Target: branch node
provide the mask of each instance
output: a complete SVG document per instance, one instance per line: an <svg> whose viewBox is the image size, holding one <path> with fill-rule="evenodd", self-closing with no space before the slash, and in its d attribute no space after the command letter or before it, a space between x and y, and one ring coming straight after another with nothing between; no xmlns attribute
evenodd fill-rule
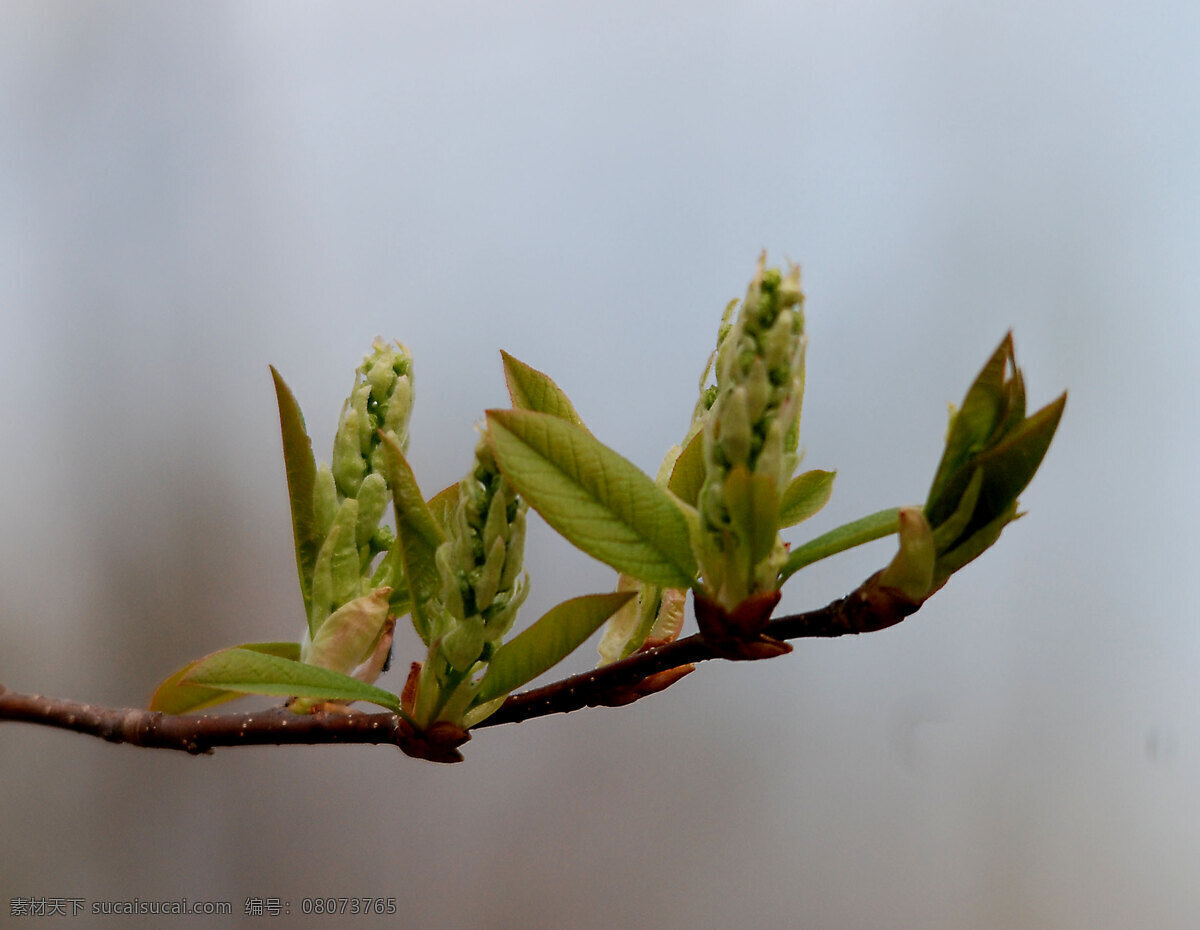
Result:
<svg viewBox="0 0 1200 930"><path fill-rule="evenodd" d="M751 596L730 610L697 591L694 596L695 612L703 641L719 656L731 660L759 660L786 654L792 651L791 645L764 634L771 614L781 599L781 592L777 589Z"/></svg>
<svg viewBox="0 0 1200 930"><path fill-rule="evenodd" d="M401 719L397 727L397 744L404 753L412 757L435 762L451 764L463 761L463 756L458 747L468 741L471 737L470 733L461 727L448 721L436 721L424 730L419 730L408 721Z"/></svg>

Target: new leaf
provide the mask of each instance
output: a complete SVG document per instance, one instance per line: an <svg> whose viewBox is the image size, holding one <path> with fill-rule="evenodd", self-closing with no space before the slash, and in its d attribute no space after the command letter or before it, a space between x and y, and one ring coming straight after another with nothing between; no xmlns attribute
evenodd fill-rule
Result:
<svg viewBox="0 0 1200 930"><path fill-rule="evenodd" d="M431 639L432 621L427 614L425 604L440 591L441 580L436 567L436 550L446 537L438 518L443 519L452 493L448 488L434 498L438 516L424 501L414 475L398 443L391 436L381 433L389 481L393 496L396 522L396 545L400 550L400 558L409 593L412 619L417 632L427 645Z"/></svg>
<svg viewBox="0 0 1200 930"><path fill-rule="evenodd" d="M553 608L532 625L496 651L489 663L476 699L477 703L484 703L506 695L556 665L580 645L613 614L636 594L633 590L581 596L564 602Z"/></svg>
<svg viewBox="0 0 1200 930"><path fill-rule="evenodd" d="M212 655L188 663L164 680L156 690L150 701L149 710L175 715L191 713L244 696L244 692L233 690L182 683L197 666ZM300 644L291 642L259 643L245 644L237 648L297 660L300 654Z"/></svg>
<svg viewBox="0 0 1200 930"><path fill-rule="evenodd" d="M836 471L810 470L794 477L784 491L780 504L779 527L791 527L811 517L821 510L831 497Z"/></svg>
<svg viewBox="0 0 1200 930"><path fill-rule="evenodd" d="M505 379L514 408L542 412L562 418L582 427L583 422L567 396L550 377L501 350Z"/></svg>
<svg viewBox="0 0 1200 930"><path fill-rule="evenodd" d="M684 515L670 494L620 455L602 444L582 427L553 415L525 410L487 411L490 440L500 469L516 489L555 530L585 552L617 569L647 582L665 587L686 588L692 586L697 570Z"/></svg>
<svg viewBox="0 0 1200 930"><path fill-rule="evenodd" d="M316 558L322 542L314 517L314 493L316 478L316 466L311 444L300 408L293 394L276 369L270 366L277 396L298 571L306 618L311 610L311 585Z"/></svg>
<svg viewBox="0 0 1200 930"><path fill-rule="evenodd" d="M281 696L294 696L318 700L363 701L377 704L397 713L401 712L399 696L340 673L273 655L233 647L201 659L182 680L183 684L207 686L247 693Z"/></svg>

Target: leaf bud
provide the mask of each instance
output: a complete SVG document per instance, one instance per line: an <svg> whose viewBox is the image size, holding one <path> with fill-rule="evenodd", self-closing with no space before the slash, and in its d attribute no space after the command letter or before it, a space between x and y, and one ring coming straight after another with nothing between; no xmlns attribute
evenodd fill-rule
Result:
<svg viewBox="0 0 1200 930"><path fill-rule="evenodd" d="M878 580L879 585L899 591L913 602L921 603L930 591L933 582L936 554L933 533L920 507L904 507L899 510L899 548L891 562L883 571Z"/></svg>

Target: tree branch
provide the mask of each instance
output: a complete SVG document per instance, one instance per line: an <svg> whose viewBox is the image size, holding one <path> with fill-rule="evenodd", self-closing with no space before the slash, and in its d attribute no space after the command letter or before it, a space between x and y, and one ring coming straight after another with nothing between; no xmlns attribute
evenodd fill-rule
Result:
<svg viewBox="0 0 1200 930"><path fill-rule="evenodd" d="M194 754L208 753L220 746L350 743L400 743L399 728L402 719L390 713L325 713L299 715L280 707L257 712L213 715L171 715L134 708L107 708L69 700L5 691L0 685L0 720L21 721L66 729L114 742L149 748L175 749Z"/></svg>
<svg viewBox="0 0 1200 930"><path fill-rule="evenodd" d="M224 746L356 743L395 745L412 755L430 758L425 751L414 751L414 734L396 714L359 712L298 715L283 708L236 714L173 716L141 709L100 707L80 702L8 691L0 684L0 719L56 727L140 747L173 749L199 755ZM621 661L509 697L497 712L477 725L476 729L578 710L588 706L621 706L664 688L689 672L694 663L728 656L698 634L637 653ZM877 584L878 573L848 595L820 609L774 619L765 626L764 635L778 641L814 637L830 637L876 631L898 623L921 606Z"/></svg>
<svg viewBox="0 0 1200 930"><path fill-rule="evenodd" d="M704 640L699 633L680 640L637 653L621 661L538 688L509 697L498 711L474 728L518 722L550 714L571 712L586 706L618 706L630 701L622 699L630 688L658 673L727 655ZM774 640L832 637L878 631L898 623L920 607L893 590L877 586L878 572L852 593L816 610L774 619L765 626L764 634Z"/></svg>

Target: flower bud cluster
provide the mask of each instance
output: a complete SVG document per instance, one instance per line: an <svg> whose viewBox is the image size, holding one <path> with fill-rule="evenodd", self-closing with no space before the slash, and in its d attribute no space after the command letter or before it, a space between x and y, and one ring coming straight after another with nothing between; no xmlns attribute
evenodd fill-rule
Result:
<svg viewBox="0 0 1200 930"><path fill-rule="evenodd" d="M457 502L446 527L447 539L436 551L436 563L441 582L440 594L429 606L435 627L421 685L427 707L417 709L421 717L430 712L429 702L440 707L435 719L458 721L476 692L469 678L477 662L487 661L510 629L529 588L522 569L528 505L500 473L486 437L481 437L476 447L473 467L459 485ZM428 687L435 682L438 695L433 698Z"/></svg>
<svg viewBox="0 0 1200 930"><path fill-rule="evenodd" d="M715 399L705 401L702 430L706 477L697 502L706 541L701 567L710 590L729 608L752 594L776 588L776 576L787 553L779 538L764 556L747 560L747 553L758 547L745 537L745 528L778 516L750 510L744 493L731 499L730 476L739 471L739 488L749 479L759 488L771 488L777 502L796 468L800 416L804 385L804 354L806 341L798 267L792 266L784 276L778 269L766 269L763 256L732 327L722 333L717 351ZM761 510L762 493L750 497Z"/></svg>
<svg viewBox="0 0 1200 930"><path fill-rule="evenodd" d="M382 475L386 470L378 432L383 431L399 441L402 448L407 448L407 427L413 406L412 361L408 351L401 343L389 344L377 339L370 353L356 371L354 389L344 405L335 438L331 471L339 494L344 498L357 498L361 484L372 474Z"/></svg>
<svg viewBox="0 0 1200 930"><path fill-rule="evenodd" d="M301 661L374 680L384 664L379 654L384 637L390 643L391 620L388 602L392 580L382 569L371 576L374 558L390 548L395 538L389 527L379 525L391 501L379 431L388 433L403 447L407 442L407 429L413 401L411 356L401 343L387 344L378 339L356 372L354 387L343 408L335 438L331 466L322 464L316 472L313 515L316 531L322 541L316 558L312 580L308 632L302 644Z"/></svg>
<svg viewBox="0 0 1200 930"><path fill-rule="evenodd" d="M452 667L462 672L483 656L486 643L494 647L511 628L518 609L528 590L522 576L527 504L499 473L487 440L481 436L475 450L475 459L471 472L460 482L458 499L446 541L437 549L436 560L442 584L439 601L450 624L441 639L442 653Z"/></svg>

